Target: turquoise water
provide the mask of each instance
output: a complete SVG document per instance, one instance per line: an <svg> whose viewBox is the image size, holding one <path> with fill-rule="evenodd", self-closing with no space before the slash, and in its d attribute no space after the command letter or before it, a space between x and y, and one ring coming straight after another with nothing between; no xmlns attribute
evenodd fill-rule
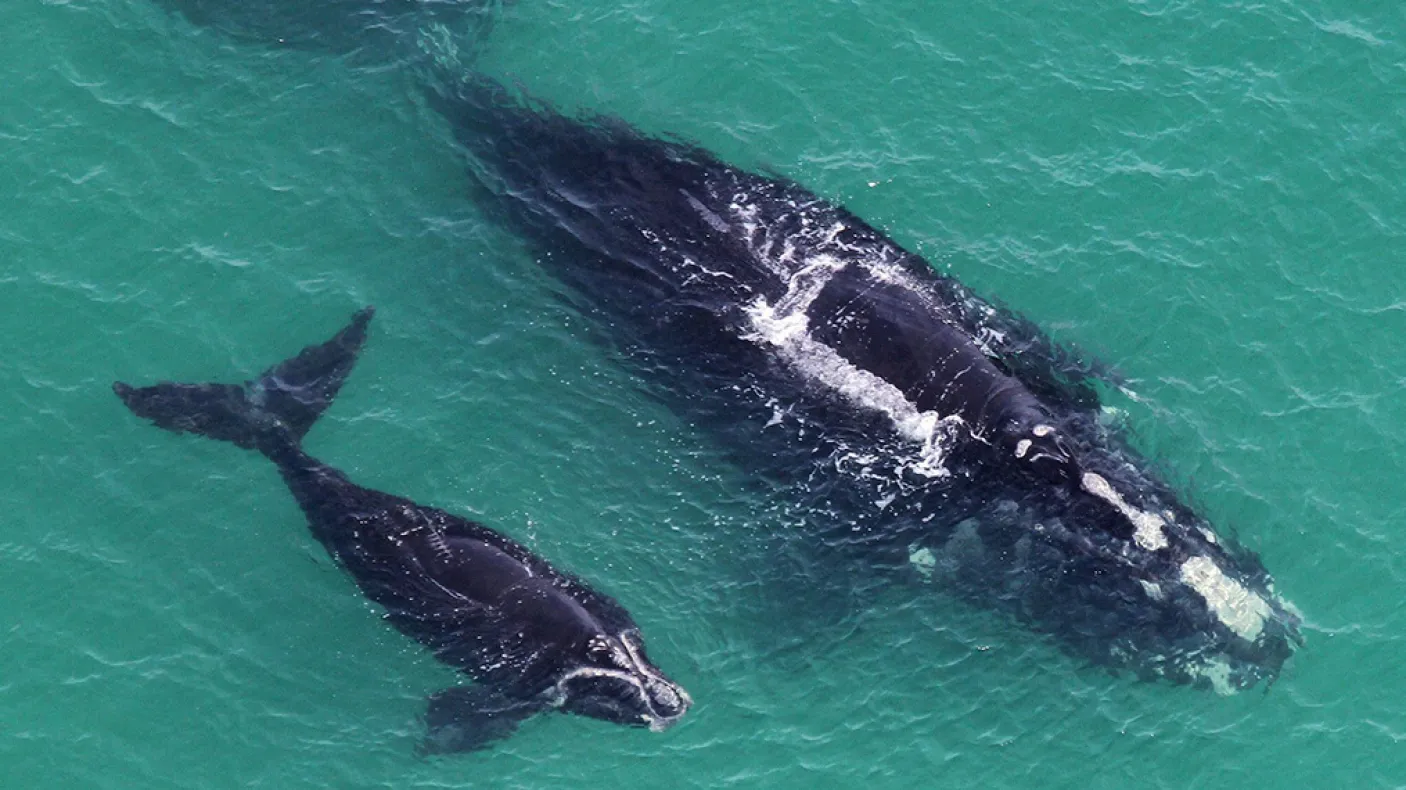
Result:
<svg viewBox="0 0 1406 790"><path fill-rule="evenodd" d="M410 74L379 59L249 44L191 24L146 0L84 0L0 5L0 195L0 394L5 526L0 535L0 786L17 788L446 787L1406 787L1406 618L1401 530L1406 353L1404 16L1343 3L1253 5L858 2L777 3L644 0L583 10L568 3L522 0L503 9L478 65L557 103L617 114L647 130L685 135L745 166L774 168L849 206L966 283L1116 366L1135 396L1120 399L1143 449L1162 460L1215 521L1258 552L1305 617L1308 642L1271 690L1229 697L1112 677L1003 620L910 584L806 578L769 537L795 527L775 504L749 498L742 469L657 402L569 307L519 243L474 207L447 128L419 103ZM109 382L244 376L326 335L365 302L380 310L363 361L307 447L365 484L480 518L621 599L643 626L653 657L698 700L683 724L661 735L563 716L540 717L490 753L427 761L414 755L424 697L454 676L384 624L313 542L270 463L224 444L161 433L127 414Z"/></svg>

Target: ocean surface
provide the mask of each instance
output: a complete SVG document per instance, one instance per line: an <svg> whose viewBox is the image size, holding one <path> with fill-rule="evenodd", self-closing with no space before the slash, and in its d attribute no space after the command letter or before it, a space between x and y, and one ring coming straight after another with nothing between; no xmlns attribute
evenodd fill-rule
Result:
<svg viewBox="0 0 1406 790"><path fill-rule="evenodd" d="M1304 618L1307 642L1271 688L1233 696L1112 676L1009 621L907 580L809 577L795 541L795 513L760 498L722 448L667 408L571 306L523 245L474 202L460 154L392 41L350 53L201 25L151 0L11 0L0 5L0 448L0 788L1081 788L1406 788L1406 49L1406 15L1389 4L858 0L577 3L517 0L472 42L476 67L563 106L617 115L649 132L692 138L735 164L781 172L855 211L966 284L1106 362L1128 381L1109 403L1126 412L1137 442L1221 528L1258 553ZM424 698L456 676L386 625L313 540L271 463L226 444L159 431L128 413L110 391L111 381L240 379L328 336L364 303L379 308L360 366L306 446L362 483L481 519L620 599L642 626L653 658L697 700L683 723L661 735L568 716L539 716L488 753L419 758Z"/></svg>

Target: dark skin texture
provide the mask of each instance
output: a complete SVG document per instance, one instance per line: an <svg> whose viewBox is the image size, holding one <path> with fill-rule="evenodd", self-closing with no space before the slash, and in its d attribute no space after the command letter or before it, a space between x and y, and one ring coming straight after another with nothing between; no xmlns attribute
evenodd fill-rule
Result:
<svg viewBox="0 0 1406 790"><path fill-rule="evenodd" d="M1055 420L1034 393L990 358L939 304L921 299L920 293L875 278L861 266L848 266L834 273L807 311L815 339L833 348L842 357L898 388L920 410L960 416L970 426L986 427L999 453L1032 473L1049 481L1073 484L1079 479L1077 466L1061 435L1051 427Z"/></svg>
<svg viewBox="0 0 1406 790"><path fill-rule="evenodd" d="M519 544L475 522L395 496L357 486L339 472L292 448L275 456L284 479L306 514L313 533L354 578L365 595L385 608L385 618L399 630L435 651L437 656L480 681L495 682L524 700L542 692L555 666L584 649L590 637L638 628L620 605L546 563Z"/></svg>
<svg viewBox="0 0 1406 790"><path fill-rule="evenodd" d="M363 593L383 608L387 621L481 685L454 689L432 696L427 719L432 731L426 751L453 751L479 748L512 732L521 719L552 707L619 723L663 729L681 716L689 704L688 696L648 662L638 628L623 607L571 575L561 572L517 542L477 522L353 483L343 473L309 456L301 447L302 437L334 399L364 343L371 311L368 307L330 341L309 348L243 385L166 383L143 388L116 383L113 390L133 412L171 431L195 433L259 451L274 462L305 514L312 533L353 578Z"/></svg>
<svg viewBox="0 0 1406 790"><path fill-rule="evenodd" d="M1077 654L1158 677L1201 683L1205 679L1186 668L1214 655L1233 667L1231 684L1247 686L1275 673L1293 649L1295 619L1282 612L1259 643L1247 647L1182 579L1179 564L1192 555L1214 557L1219 567L1271 598L1259 563L1211 541L1204 523L1101 414L1094 366L1059 348L1037 326L983 299L852 212L784 177L733 164L689 142L638 130L616 118L566 113L487 77L445 68L430 89L430 104L445 117L469 157L479 196L531 245L540 264L567 285L568 299L590 317L680 414L718 437L723 447L765 483L765 496L780 488L811 515L818 544L865 549L879 566L904 566L917 542L932 547L950 581L983 605L1006 609L1038 629L1056 635ZM888 398L877 382L893 387L917 414L961 418L942 426L943 477L926 473L927 453L872 395ZM1116 491L1128 507L1163 516L1167 549L1149 549L1134 541L1134 521L1101 492Z"/></svg>
<svg viewBox="0 0 1406 790"><path fill-rule="evenodd" d="M860 368L899 388L918 408L960 417L995 450L987 460L1048 482L1075 487L1081 475L1068 439L1052 428L1058 424L1030 383L1013 375L1001 354L1008 346L984 350L973 341L976 323L925 262L908 255L856 216L783 179L764 177L725 165L706 151L686 143L647 138L610 118L573 119L525 105L500 86L469 77L459 97L431 94L431 100L457 128L461 141L511 187L511 216L529 232L549 234L601 256L563 275L595 300L656 327L680 313L710 313L724 334L745 335L750 331L744 308L760 296L774 304L787 293L789 276L807 260L826 255L849 264L837 268L806 312L814 337ZM917 291L879 280L859 261L877 253L909 269L924 286ZM750 204L756 212L742 217L733 205ZM1013 343L1018 333L1012 325L1001 342ZM543 256L548 266L574 256ZM1051 382L1062 377L1052 369L1039 376Z"/></svg>

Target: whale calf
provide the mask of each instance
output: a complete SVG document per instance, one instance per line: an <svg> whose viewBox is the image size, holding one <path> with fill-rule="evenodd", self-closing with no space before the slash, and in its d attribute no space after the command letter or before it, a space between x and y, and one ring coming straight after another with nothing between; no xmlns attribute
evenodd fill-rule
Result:
<svg viewBox="0 0 1406 790"><path fill-rule="evenodd" d="M980 298L846 209L784 178L758 174L728 164L696 144L646 135L617 118L565 114L488 78L442 67L428 100L452 127L481 189L509 224L534 243L541 264L570 286L569 295L635 357L681 414L719 436L742 463L772 480L787 480L825 543L862 547L877 564L906 567L975 603L1007 613L1081 657L1113 669L1228 692L1273 680L1301 641L1297 612L1279 596L1258 557L1210 527L1129 443L1100 401L1108 382L1029 321Z"/></svg>
<svg viewBox="0 0 1406 790"><path fill-rule="evenodd" d="M335 397L364 344L372 310L366 307L329 342L310 347L245 384L158 384L138 389L118 381L113 390L134 413L170 431L195 433L258 451L274 462L306 516L312 532L395 628L429 648L437 658L476 681L431 696L426 717L429 734L422 747L427 752L466 751L485 747L537 712L557 710L660 731L678 721L692 703L689 695L648 660L638 626L617 602L543 560L518 543L481 524L400 497L364 488L302 451L302 438Z"/></svg>

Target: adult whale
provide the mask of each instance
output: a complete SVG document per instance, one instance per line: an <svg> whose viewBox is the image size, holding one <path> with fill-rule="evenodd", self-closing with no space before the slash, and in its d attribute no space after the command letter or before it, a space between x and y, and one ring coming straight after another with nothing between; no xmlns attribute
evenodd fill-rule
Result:
<svg viewBox="0 0 1406 790"><path fill-rule="evenodd" d="M512 732L522 720L540 711L558 710L661 731L676 722L692 703L687 693L648 661L638 627L619 604L488 527L437 509L356 485L342 473L308 456L300 441L336 395L362 347L372 312L368 307L327 343L312 346L246 384L161 384L137 389L118 381L113 390L133 412L170 431L195 433L259 451L273 461L307 517L312 533L355 580L364 594L381 606L393 626L432 650L436 657L477 681L431 696L427 716L430 733L423 747L432 752L477 750Z"/></svg>
<svg viewBox="0 0 1406 790"><path fill-rule="evenodd" d="M1096 377L1031 323L981 299L846 210L783 178L759 175L727 164L695 144L645 136L619 119L564 114L483 77L444 67L430 92L431 104L451 123L478 180L513 225L538 244L539 257L672 394L671 403L721 436L756 472L786 480L830 526L825 541L864 544L876 560L912 565L970 600L1011 613L1080 656L1141 675L1230 691L1273 679L1301 640L1295 611L1279 597L1257 556L1221 537L1163 481L1103 415Z"/></svg>

